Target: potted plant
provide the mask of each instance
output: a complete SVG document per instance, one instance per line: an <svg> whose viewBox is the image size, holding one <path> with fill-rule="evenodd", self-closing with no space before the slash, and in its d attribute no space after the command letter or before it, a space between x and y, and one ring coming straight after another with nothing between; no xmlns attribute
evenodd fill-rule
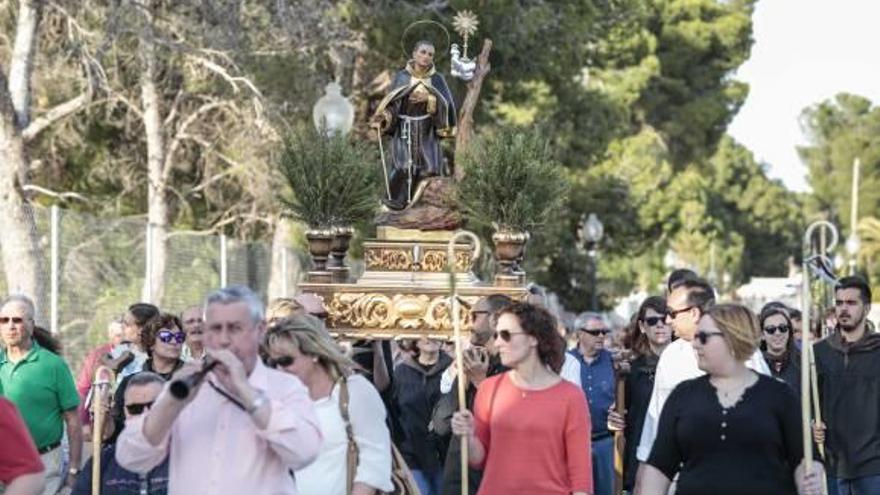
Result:
<svg viewBox="0 0 880 495"><path fill-rule="evenodd" d="M367 143L351 140L338 133L327 133L308 128L297 130L285 139L278 165L288 189L279 191L278 198L288 215L308 225L306 236L314 266L309 279L316 282L343 281L347 276L347 269L343 262L355 224L372 218L379 204L380 180L373 150ZM332 251L333 257L327 265ZM336 272L335 278L330 272Z"/></svg>
<svg viewBox="0 0 880 495"><path fill-rule="evenodd" d="M498 285L518 284L521 277L517 273L518 260L523 257L526 241L546 223L549 216L563 207L569 188L562 166L556 161L548 142L538 131L513 127L505 127L479 139L469 147L458 165L464 167L464 177L456 186L456 200L466 219L478 225L491 226L494 230L495 257L499 267L495 280Z"/></svg>

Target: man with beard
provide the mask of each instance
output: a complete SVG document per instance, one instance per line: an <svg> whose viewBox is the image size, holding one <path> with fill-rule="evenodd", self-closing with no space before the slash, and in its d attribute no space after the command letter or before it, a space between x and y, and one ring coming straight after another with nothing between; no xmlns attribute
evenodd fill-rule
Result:
<svg viewBox="0 0 880 495"><path fill-rule="evenodd" d="M473 325L469 349L465 351L463 356L465 373L468 379L466 398L468 407L472 409L477 387L485 379L506 370L501 363L493 344L493 334L495 330L495 314L514 303L508 296L494 294L478 300L471 310ZM434 410L432 425L436 434L444 436L452 435L450 422L452 415L459 407L457 392L457 380L449 377L454 375L454 365L449 367L443 378L449 384L440 384L443 395ZM460 444L457 437L452 436L444 465L442 494L461 495ZM474 494L479 487L480 471L472 469L469 472L469 493Z"/></svg>
<svg viewBox="0 0 880 495"><path fill-rule="evenodd" d="M840 278L835 288L835 305L836 327L829 337L815 344L814 348L823 417L828 424L818 424L814 429L816 440L826 445L828 473L836 478L840 495L864 495L880 493L880 335L869 331L866 318L870 310L871 291L867 282L859 276Z"/></svg>

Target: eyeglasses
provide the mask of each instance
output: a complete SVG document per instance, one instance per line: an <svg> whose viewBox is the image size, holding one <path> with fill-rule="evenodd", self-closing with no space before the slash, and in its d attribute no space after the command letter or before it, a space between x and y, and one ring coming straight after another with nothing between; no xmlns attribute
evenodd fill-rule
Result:
<svg viewBox="0 0 880 495"><path fill-rule="evenodd" d="M764 327L763 331L770 335L774 335L777 331L783 334L787 333L790 329L789 325L781 324L782 325Z"/></svg>
<svg viewBox="0 0 880 495"><path fill-rule="evenodd" d="M694 335L701 345L706 345L708 341L711 336L720 336L724 334L721 332L712 332L698 331Z"/></svg>
<svg viewBox="0 0 880 495"><path fill-rule="evenodd" d="M601 336L603 336L609 333L611 331L608 329L585 329L581 328L580 331L588 334L594 337Z"/></svg>
<svg viewBox="0 0 880 495"><path fill-rule="evenodd" d="M21 324L25 321L25 319L21 317L0 317L0 324L6 324L10 322L11 322L16 325Z"/></svg>
<svg viewBox="0 0 880 495"><path fill-rule="evenodd" d="M655 316L651 317L646 317L643 321L650 327L652 327L664 322L665 320L665 316Z"/></svg>
<svg viewBox="0 0 880 495"><path fill-rule="evenodd" d="M698 306L689 306L684 308L676 310L671 310L671 309L667 311L667 316L672 319L674 319L680 314L688 311Z"/></svg>
<svg viewBox="0 0 880 495"><path fill-rule="evenodd" d="M277 358L272 358L270 357L265 360L266 365L271 368L275 369L279 367L285 368L291 366L295 362L295 358L293 356L285 355Z"/></svg>
<svg viewBox="0 0 880 495"><path fill-rule="evenodd" d="M157 337L161 342L166 343L170 343L175 342L178 344L183 344L186 339L186 334L183 332L172 332L167 330L163 330L157 333Z"/></svg>
<svg viewBox="0 0 880 495"><path fill-rule="evenodd" d="M145 409L149 409L155 401L149 401L151 402L142 403L126 404L125 408L128 413L133 416L142 414Z"/></svg>
<svg viewBox="0 0 880 495"><path fill-rule="evenodd" d="M510 342L514 335L520 335L526 332L512 332L508 330L500 330L493 333L493 339L498 339L499 337L505 342Z"/></svg>

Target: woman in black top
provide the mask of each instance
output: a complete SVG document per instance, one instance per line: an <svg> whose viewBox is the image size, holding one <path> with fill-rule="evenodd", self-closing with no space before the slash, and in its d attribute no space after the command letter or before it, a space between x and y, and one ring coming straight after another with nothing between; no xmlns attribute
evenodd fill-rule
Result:
<svg viewBox="0 0 880 495"><path fill-rule="evenodd" d="M664 297L653 296L644 300L635 316L623 345L632 352L633 356L626 379L625 394L625 415L624 490L631 491L635 483L635 475L639 464L636 458L636 453L654 384L654 377L660 354L671 341L671 329L665 320L667 309ZM609 430L616 430L611 417L614 413L609 413Z"/></svg>
<svg viewBox="0 0 880 495"><path fill-rule="evenodd" d="M821 493L822 465L814 460L810 475L805 475L800 407L793 391L782 382L756 374L743 364L756 351L761 331L755 315L742 305L722 304L709 308L700 319L693 343L699 366L708 375L683 382L677 386L666 401L661 414L658 435L636 490L640 495L665 495L672 480L678 475L676 495L787 495L802 494L817 495Z"/></svg>
<svg viewBox="0 0 880 495"><path fill-rule="evenodd" d="M791 319L786 309L777 305L768 304L761 310L760 321L762 329L762 338L761 347L763 355L770 369L772 376L786 382L798 395L800 391L800 353L794 344Z"/></svg>

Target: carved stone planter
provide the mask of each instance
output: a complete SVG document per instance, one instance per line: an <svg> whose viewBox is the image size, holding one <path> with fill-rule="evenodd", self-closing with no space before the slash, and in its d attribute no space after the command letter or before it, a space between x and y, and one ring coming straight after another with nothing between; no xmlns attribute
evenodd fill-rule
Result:
<svg viewBox="0 0 880 495"><path fill-rule="evenodd" d="M308 243L309 252L313 263L313 270L309 271L308 276L309 281L314 282L323 283L330 282L332 277L331 273L327 268L328 259L330 254L334 236L334 231L330 229L311 229L306 232L306 236Z"/></svg>
<svg viewBox="0 0 880 495"><path fill-rule="evenodd" d="M332 281L335 283L344 283L348 282L349 269L344 262L354 231L353 227L338 227L333 229L334 234L332 239L330 257L327 263L327 270L332 273Z"/></svg>
<svg viewBox="0 0 880 495"><path fill-rule="evenodd" d="M499 231L493 234L492 239L495 245L495 256L498 267L495 277L495 283L497 286L510 287L520 285L520 281L524 278L524 274L520 272L518 265L518 261L523 258L525 246L531 236L526 232Z"/></svg>

